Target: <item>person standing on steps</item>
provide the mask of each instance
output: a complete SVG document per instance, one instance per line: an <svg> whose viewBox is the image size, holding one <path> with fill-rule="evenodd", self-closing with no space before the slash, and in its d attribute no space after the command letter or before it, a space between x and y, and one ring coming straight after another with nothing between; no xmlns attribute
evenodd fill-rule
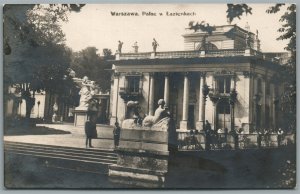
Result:
<svg viewBox="0 0 300 194"><path fill-rule="evenodd" d="M118 122L115 122L114 131L113 129L114 140L114 144L115 148L119 146L120 131L121 129Z"/></svg>
<svg viewBox="0 0 300 194"><path fill-rule="evenodd" d="M92 114L88 114L88 119L85 124L86 143L86 148L93 148L92 143L92 138L95 138L97 132L96 131L96 115Z"/></svg>

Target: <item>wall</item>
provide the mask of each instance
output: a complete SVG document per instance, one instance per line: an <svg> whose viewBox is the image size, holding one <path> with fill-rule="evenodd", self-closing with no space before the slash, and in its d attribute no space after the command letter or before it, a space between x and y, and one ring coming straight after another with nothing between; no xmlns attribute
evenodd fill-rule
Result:
<svg viewBox="0 0 300 194"><path fill-rule="evenodd" d="M238 95L237 96L237 101L235 105L235 126L242 127L248 132L249 132L249 103L250 79L249 77L245 77L244 75L238 74L236 77L236 90Z"/></svg>
<svg viewBox="0 0 300 194"><path fill-rule="evenodd" d="M149 73L143 73L142 80L143 78L142 85L142 99L139 101L142 111L143 114L147 114L148 116L149 110L148 103L149 99L149 95L150 81L150 77ZM155 83L154 84L155 86Z"/></svg>

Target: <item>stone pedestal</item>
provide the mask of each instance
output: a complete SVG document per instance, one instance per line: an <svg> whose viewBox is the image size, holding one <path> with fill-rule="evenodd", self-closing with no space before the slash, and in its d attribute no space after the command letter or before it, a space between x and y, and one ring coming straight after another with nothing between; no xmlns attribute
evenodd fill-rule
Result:
<svg viewBox="0 0 300 194"><path fill-rule="evenodd" d="M115 117L111 117L110 120L110 124L111 126L115 126L115 124L117 120L117 118Z"/></svg>
<svg viewBox="0 0 300 194"><path fill-rule="evenodd" d="M78 127L82 127L83 126L84 128L85 122L86 122L88 117L87 115L88 107L76 107L74 111L74 126Z"/></svg>
<svg viewBox="0 0 300 194"><path fill-rule="evenodd" d="M109 166L109 180L114 183L121 184L134 188L160 188L164 186L165 179L165 175L168 169L168 158L169 154L168 147L168 132L164 131L148 129L124 129L124 127L121 131L119 147L115 149L118 154L118 160L116 165Z"/></svg>
<svg viewBox="0 0 300 194"><path fill-rule="evenodd" d="M244 56L251 56L251 52L249 48L246 48Z"/></svg>
<svg viewBox="0 0 300 194"><path fill-rule="evenodd" d="M203 130L204 130L203 127L203 121L197 121L196 124L196 129L200 131Z"/></svg>
<svg viewBox="0 0 300 194"><path fill-rule="evenodd" d="M188 128L188 122L186 120L182 120L181 122L180 120L180 129L183 130L187 130Z"/></svg>

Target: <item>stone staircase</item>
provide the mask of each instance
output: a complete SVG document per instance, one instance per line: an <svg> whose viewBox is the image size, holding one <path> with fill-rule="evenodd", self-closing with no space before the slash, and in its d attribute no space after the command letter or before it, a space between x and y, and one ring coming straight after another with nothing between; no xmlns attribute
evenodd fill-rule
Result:
<svg viewBox="0 0 300 194"><path fill-rule="evenodd" d="M108 166L112 164L116 164L117 160L117 154L111 150L99 149L90 149L70 147L47 145L28 143L24 143L8 141L4 141L4 154L15 154L34 157L39 158L41 164L46 165L47 167L68 169L72 170L108 174Z"/></svg>

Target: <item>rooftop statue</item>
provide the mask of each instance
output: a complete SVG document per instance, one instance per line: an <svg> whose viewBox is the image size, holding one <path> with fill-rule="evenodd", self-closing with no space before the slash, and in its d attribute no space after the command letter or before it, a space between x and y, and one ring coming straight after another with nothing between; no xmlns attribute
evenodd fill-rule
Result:
<svg viewBox="0 0 300 194"><path fill-rule="evenodd" d="M159 46L158 42L154 39L156 38L153 38L152 46L153 48L153 52L156 52L157 46Z"/></svg>
<svg viewBox="0 0 300 194"><path fill-rule="evenodd" d="M120 54L122 50L123 41L122 43L119 39L118 44L118 50L117 50Z"/></svg>
<svg viewBox="0 0 300 194"><path fill-rule="evenodd" d="M134 48L134 53L138 53L138 49L139 47L137 41L136 41L132 47Z"/></svg>
<svg viewBox="0 0 300 194"><path fill-rule="evenodd" d="M249 31L246 35L246 48L251 48L251 37Z"/></svg>

